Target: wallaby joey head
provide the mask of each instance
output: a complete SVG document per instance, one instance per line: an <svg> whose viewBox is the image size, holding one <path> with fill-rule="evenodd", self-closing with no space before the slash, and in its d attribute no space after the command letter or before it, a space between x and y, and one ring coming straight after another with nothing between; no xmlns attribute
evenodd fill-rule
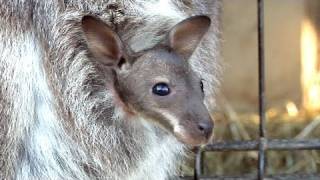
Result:
<svg viewBox="0 0 320 180"><path fill-rule="evenodd" d="M113 71L114 81L112 87L118 98L120 96L121 106L133 115L141 116L145 119L149 120L172 133L180 141L188 145L196 146L207 143L212 134L213 122L204 103L204 93L202 80L192 70L188 62L193 53L204 35L207 32L210 25L210 19L205 16L195 16L187 19L174 26L168 33L164 41L152 48L138 53L132 53L122 42L119 36L110 27L100 20L91 16L85 16L82 20L82 26L88 49L94 60Z"/></svg>

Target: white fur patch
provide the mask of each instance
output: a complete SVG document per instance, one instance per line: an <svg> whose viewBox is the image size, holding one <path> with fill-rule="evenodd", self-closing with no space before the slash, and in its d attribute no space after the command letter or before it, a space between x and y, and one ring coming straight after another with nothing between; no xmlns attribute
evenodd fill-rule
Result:
<svg viewBox="0 0 320 180"><path fill-rule="evenodd" d="M139 161L138 165L138 169L134 169L132 174L131 174L125 179L132 180L138 180L145 179L152 180L156 179L163 180L168 179L170 175L177 175L178 166L181 162L184 154L184 146L173 136L157 137L155 132L157 131L155 125L150 124L150 120L141 119L146 129L148 129L148 146L147 153L145 157Z"/></svg>
<svg viewBox="0 0 320 180"><path fill-rule="evenodd" d="M44 49L42 49L41 45L32 33L27 32L24 34L20 34L16 39L15 47L11 49L11 54L6 54L7 58L5 59L14 67L13 80L14 81L13 86L15 90L12 95L11 99L15 102L14 106L17 126L15 130L14 135L19 138L22 138L25 143L23 158L17 169L16 179L24 179L27 177L31 178L37 172L37 178L48 179L59 179L63 173L61 170L61 164L57 161L55 152L63 156L61 152L68 153L67 148L59 138L62 133L54 109L52 95L49 88L45 74L43 64L44 57L43 55Z"/></svg>
<svg viewBox="0 0 320 180"><path fill-rule="evenodd" d="M140 51L144 49L149 48L155 45L160 41L161 41L164 36L156 33L161 29L167 28L167 30L172 27L179 22L187 17L185 13L177 8L172 2L172 0L159 0L155 1L147 0L135 0L140 5L133 8L145 19L144 23L146 23L138 29L134 36L129 42L131 48L135 51ZM170 27L164 27L169 25L167 24L170 23Z"/></svg>
<svg viewBox="0 0 320 180"><path fill-rule="evenodd" d="M174 129L179 127L180 126L179 123L179 118L178 118L170 112L168 111L163 110L159 109L156 111L159 113L164 117L169 120L169 122L173 127Z"/></svg>
<svg viewBox="0 0 320 180"><path fill-rule="evenodd" d="M169 17L173 19L177 19L176 18L180 19L184 15L180 11L176 9L172 2L172 0L158 0L155 4L153 1L145 2L144 0L144 7L143 5L145 15L154 16L160 16Z"/></svg>

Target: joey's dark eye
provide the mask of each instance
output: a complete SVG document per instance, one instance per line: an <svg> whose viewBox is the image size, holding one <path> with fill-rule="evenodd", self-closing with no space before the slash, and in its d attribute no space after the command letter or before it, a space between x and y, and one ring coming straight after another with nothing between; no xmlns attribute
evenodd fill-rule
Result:
<svg viewBox="0 0 320 180"><path fill-rule="evenodd" d="M157 84L153 86L152 90L153 94L160 96L166 96L170 94L170 89L168 85L169 84L163 83L157 83Z"/></svg>
<svg viewBox="0 0 320 180"><path fill-rule="evenodd" d="M204 92L204 88L203 81L203 80L200 81L200 85L202 92Z"/></svg>

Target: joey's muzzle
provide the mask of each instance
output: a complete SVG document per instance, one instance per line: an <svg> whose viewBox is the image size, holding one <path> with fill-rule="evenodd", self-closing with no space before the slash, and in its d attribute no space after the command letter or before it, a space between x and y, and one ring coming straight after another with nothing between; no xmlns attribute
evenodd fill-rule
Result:
<svg viewBox="0 0 320 180"><path fill-rule="evenodd" d="M212 136L213 128L213 122L210 117L210 119L202 121L185 121L179 124L178 126L174 127L174 134L182 143L193 146L197 146L201 145L206 144L208 143Z"/></svg>

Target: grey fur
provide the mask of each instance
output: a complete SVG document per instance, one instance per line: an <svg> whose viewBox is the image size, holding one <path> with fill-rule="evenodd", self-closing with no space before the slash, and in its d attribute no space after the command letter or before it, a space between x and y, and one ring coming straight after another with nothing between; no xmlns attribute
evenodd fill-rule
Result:
<svg viewBox="0 0 320 180"><path fill-rule="evenodd" d="M169 29L182 20L193 15L205 14L210 16L212 21L211 28L191 58L192 69L204 80L207 108L214 109L214 101L209 101L214 95L219 84L220 67L218 62L219 52L219 24L220 4L219 0L208 1L186 0L167 1L177 16L167 16L163 13L149 12L147 6L158 2L160 0L64 0L53 1L33 0L0 0L0 177L4 179L165 179L175 176L177 172L177 165L183 159L185 147L170 134L142 118L131 117L122 109L114 105L117 98L111 90L105 88L111 80L109 75L88 58L88 54L80 24L81 18L85 15L94 15L99 17L116 30L125 44L129 46L135 52L150 48L162 41Z"/></svg>

